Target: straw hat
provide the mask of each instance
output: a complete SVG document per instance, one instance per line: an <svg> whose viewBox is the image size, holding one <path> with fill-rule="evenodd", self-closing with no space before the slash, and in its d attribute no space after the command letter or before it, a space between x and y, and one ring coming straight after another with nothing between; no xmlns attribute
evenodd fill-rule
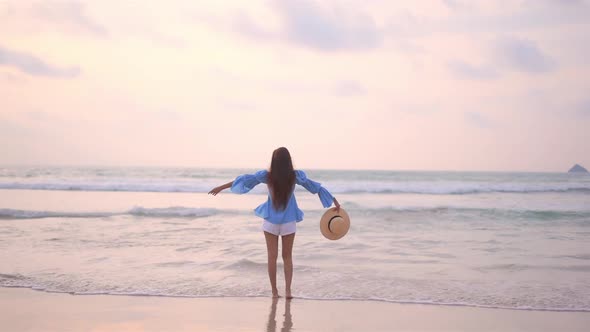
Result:
<svg viewBox="0 0 590 332"><path fill-rule="evenodd" d="M336 208L331 208L326 211L323 215L320 221L320 228L322 235L328 239L332 240L336 240L342 238L348 231L350 227L350 219L346 211L342 208L339 209L339 212L336 212Z"/></svg>

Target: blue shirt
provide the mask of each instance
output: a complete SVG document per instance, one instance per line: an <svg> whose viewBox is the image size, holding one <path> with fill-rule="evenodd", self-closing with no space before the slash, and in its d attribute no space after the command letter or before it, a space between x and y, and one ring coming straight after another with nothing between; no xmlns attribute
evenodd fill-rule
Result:
<svg viewBox="0 0 590 332"><path fill-rule="evenodd" d="M256 215L274 224L281 224L293 221L299 222L303 220L304 213L298 207L293 188L293 191L284 210L276 210L272 204L270 192L266 202L260 205L254 210ZM267 183L268 170L261 170L253 174L246 174L238 176L233 182L231 189L232 192L239 194L247 193L260 183ZM330 207L333 201L333 196L319 183L307 178L306 174L302 171L296 169L296 184L301 185L310 192L314 194L319 194L320 201L325 208Z"/></svg>

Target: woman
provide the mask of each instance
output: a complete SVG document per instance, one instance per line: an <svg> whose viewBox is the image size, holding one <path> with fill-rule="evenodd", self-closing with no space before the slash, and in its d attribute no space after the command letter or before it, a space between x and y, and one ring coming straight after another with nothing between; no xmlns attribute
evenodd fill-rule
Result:
<svg viewBox="0 0 590 332"><path fill-rule="evenodd" d="M336 210L340 210L340 204L330 193L318 183L307 178L305 173L300 170L294 170L290 153L286 148L280 147L273 152L270 171L262 170L252 174L240 175L233 181L212 189L209 193L215 196L224 189L231 188L232 192L240 194L246 193L262 182L268 185L269 193L267 201L259 206L255 210L256 215L264 219L262 227L265 236L268 256L268 273L274 298L280 297L276 285L276 264L278 253L278 237L282 236L282 256L284 264L285 283L286 287L285 294L286 298L291 299L291 286L293 270L292 251L296 229L296 223L302 221L304 214L298 207L294 194L295 184L299 184L312 193L319 194L322 205L326 208L330 207L333 201Z"/></svg>

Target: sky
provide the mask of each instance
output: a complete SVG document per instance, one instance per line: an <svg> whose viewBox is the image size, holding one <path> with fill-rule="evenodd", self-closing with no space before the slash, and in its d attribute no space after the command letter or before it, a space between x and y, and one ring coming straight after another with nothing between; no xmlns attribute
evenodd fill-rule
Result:
<svg viewBox="0 0 590 332"><path fill-rule="evenodd" d="M178 166L183 167L268 167L273 149L284 145L290 150L297 168L348 169L527 171L566 171L575 163L590 166L590 0L498 0L490 1L430 0L407 1L361 0L316 1L306 0L188 1L22 1L0 0L0 165Z"/></svg>

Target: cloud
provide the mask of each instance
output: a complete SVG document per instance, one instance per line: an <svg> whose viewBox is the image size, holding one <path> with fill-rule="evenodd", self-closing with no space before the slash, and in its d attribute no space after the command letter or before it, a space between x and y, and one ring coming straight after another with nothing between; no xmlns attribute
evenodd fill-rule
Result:
<svg viewBox="0 0 590 332"><path fill-rule="evenodd" d="M438 100L434 102L407 103L398 103L393 106L393 110L409 115L422 116L428 116L433 114L438 113L442 110L441 104Z"/></svg>
<svg viewBox="0 0 590 332"><path fill-rule="evenodd" d="M478 112L465 112L464 115L466 122L474 126L479 128L486 129L493 128L494 126L493 122L486 117L482 114Z"/></svg>
<svg viewBox="0 0 590 332"><path fill-rule="evenodd" d="M237 31L252 38L257 39L271 39L278 38L277 33L275 32L264 29L255 22L244 12L240 12L235 18L233 24L233 28Z"/></svg>
<svg viewBox="0 0 590 332"><path fill-rule="evenodd" d="M467 63L460 60L455 60L447 62L447 67L451 73L460 78L466 79L481 80L488 80L497 78L499 75L498 71L492 67L488 65L482 65L478 66Z"/></svg>
<svg viewBox="0 0 590 332"><path fill-rule="evenodd" d="M107 31L105 27L95 21L86 14L86 8L84 3L75 1L58 2L56 1L50 1L46 2L37 2L31 7L32 14L41 19L61 24L65 23L66 24L93 34L100 35L106 35Z"/></svg>
<svg viewBox="0 0 590 332"><path fill-rule="evenodd" d="M11 4L6 2L0 2L0 17L6 17L12 14L14 10Z"/></svg>
<svg viewBox="0 0 590 332"><path fill-rule="evenodd" d="M442 0L443 4L448 8L452 10L463 10L472 9L474 5L475 4L464 2L466 1L454 0Z"/></svg>
<svg viewBox="0 0 590 332"><path fill-rule="evenodd" d="M521 39L510 37L498 40L495 44L496 61L502 65L512 69L528 73L543 73L551 71L557 67L556 62L550 57L541 51L535 42L525 39Z"/></svg>
<svg viewBox="0 0 590 332"><path fill-rule="evenodd" d="M224 109L230 111L246 112L251 111L255 111L259 108L255 104L250 102L244 101L226 99L222 99L217 103Z"/></svg>
<svg viewBox="0 0 590 332"><path fill-rule="evenodd" d="M359 12L355 12L338 8L328 8L320 6L317 2L309 0L276 0L273 7L278 14L281 22L281 28L277 31L268 30L262 27L244 13L239 14L234 21L234 26L239 32L252 38L268 40L286 40L294 44L322 51L361 50L377 48L382 44L383 33L377 26L371 16Z"/></svg>
<svg viewBox="0 0 590 332"><path fill-rule="evenodd" d="M523 3L523 5L530 6L581 6L586 5L586 0L528 0Z"/></svg>
<svg viewBox="0 0 590 332"><path fill-rule="evenodd" d="M388 37L388 41L393 44L398 51L409 53L428 53L424 47L417 43L422 37L428 37L431 33L427 21L424 17L418 17L406 11L389 17L384 24L383 33Z"/></svg>
<svg viewBox="0 0 590 332"><path fill-rule="evenodd" d="M474 65L459 59L455 59L447 62L447 67L449 71L457 77L462 79L483 80L488 80L497 78L505 72L511 70L531 74L539 74L553 71L557 66L556 62L549 56L543 53L534 41L510 37L506 37L492 42L492 51L487 57L486 63L479 65Z"/></svg>
<svg viewBox="0 0 590 332"><path fill-rule="evenodd" d="M382 37L371 17L362 13L352 13L337 9L330 10L320 7L315 1L299 0L281 0L275 2L276 6L285 26L285 33L291 41L310 47L322 50L330 51L344 49L364 49L375 48L381 44Z"/></svg>
<svg viewBox="0 0 590 332"><path fill-rule="evenodd" d="M80 69L76 67L63 68L54 66L47 63L41 59L33 55L16 51L12 51L0 46L0 67L2 65L16 68L25 73L36 76L40 76L64 78L72 78L78 76L80 73Z"/></svg>
<svg viewBox="0 0 590 332"><path fill-rule="evenodd" d="M455 0L441 0L443 5L448 10L448 15L442 17L430 16L421 16L419 23L412 26L414 31L419 31L424 35L447 34L471 35L480 34L496 34L500 33L509 34L517 32L526 34L533 30L553 30L565 28L569 26L577 29L587 24L590 13L590 1L586 0L530 0L508 1L477 1Z"/></svg>
<svg viewBox="0 0 590 332"><path fill-rule="evenodd" d="M366 95L366 89L360 84L356 81L342 81L337 83L334 89L334 93L339 96L351 96Z"/></svg>
<svg viewBox="0 0 590 332"><path fill-rule="evenodd" d="M47 123L52 122L58 122L62 120L62 118L61 117L54 114L49 113L45 111L37 110L28 110L23 112L22 113L26 119L27 117L29 120L33 120L33 122Z"/></svg>
<svg viewBox="0 0 590 332"><path fill-rule="evenodd" d="M588 99L581 102L574 106L574 111L575 109L576 114L586 117L590 117L590 99Z"/></svg>
<svg viewBox="0 0 590 332"><path fill-rule="evenodd" d="M20 79L11 73L7 72L0 72L0 81L5 81L13 83L14 82L18 82L22 80Z"/></svg>

